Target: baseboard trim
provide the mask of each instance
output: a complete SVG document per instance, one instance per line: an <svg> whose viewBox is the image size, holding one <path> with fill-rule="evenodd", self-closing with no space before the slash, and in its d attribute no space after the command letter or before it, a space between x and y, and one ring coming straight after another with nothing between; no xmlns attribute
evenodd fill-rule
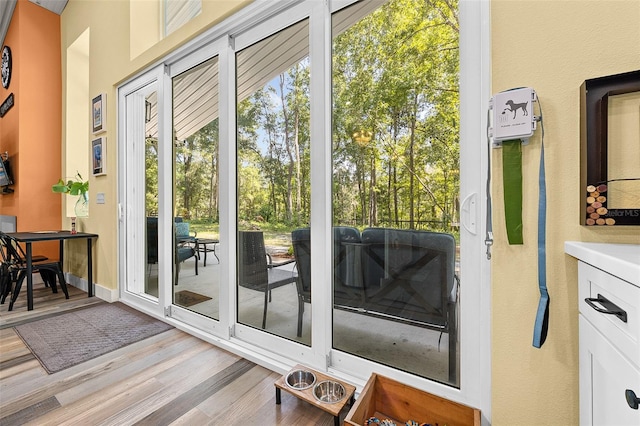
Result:
<svg viewBox="0 0 640 426"><path fill-rule="evenodd" d="M119 300L119 293L117 289L110 289L103 286L97 283L94 283L94 296L95 296L109 303L114 302ZM66 273L65 276L67 283L73 286L86 292L88 291L88 283L86 279L78 277L69 273Z"/></svg>

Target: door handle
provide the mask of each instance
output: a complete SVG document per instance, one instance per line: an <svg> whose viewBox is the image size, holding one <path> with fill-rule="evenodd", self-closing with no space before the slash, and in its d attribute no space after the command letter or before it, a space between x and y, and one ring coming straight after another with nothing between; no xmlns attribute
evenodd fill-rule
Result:
<svg viewBox="0 0 640 426"><path fill-rule="evenodd" d="M461 204L461 219L462 225L470 234L475 235L477 234L477 227L476 223L477 217L477 205L476 207L477 193L471 193L466 197Z"/></svg>
<svg viewBox="0 0 640 426"><path fill-rule="evenodd" d="M634 391L630 389L625 389L625 394L626 400L630 408L635 409L633 410L638 410L638 409L640 405L640 398L637 397Z"/></svg>
<svg viewBox="0 0 640 426"><path fill-rule="evenodd" d="M585 298L585 302L595 310L601 313L614 315L618 318L625 323L627 322L627 313L617 305L610 301L600 294L598 294L596 298ZM602 307L596 305L598 302Z"/></svg>

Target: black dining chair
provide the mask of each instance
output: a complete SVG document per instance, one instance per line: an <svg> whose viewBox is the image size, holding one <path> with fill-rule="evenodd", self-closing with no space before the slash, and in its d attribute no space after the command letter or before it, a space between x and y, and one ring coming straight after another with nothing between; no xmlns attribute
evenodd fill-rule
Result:
<svg viewBox="0 0 640 426"><path fill-rule="evenodd" d="M6 298L11 291L11 285L15 280L17 276L15 268L11 267L13 264L13 260L10 256L9 248L6 247L7 244L12 244L11 241L5 233L0 231L0 304L4 304ZM49 259L45 256L39 255L32 255L32 262L41 262ZM41 271L41 275L46 287L50 286L49 281L50 283L49 275ZM53 291L57 292L54 281Z"/></svg>
<svg viewBox="0 0 640 426"><path fill-rule="evenodd" d="M26 256L22 248L15 239L4 233L0 233L0 240L3 265L7 264L2 270L8 273L2 276L0 283L2 286L0 293L0 304L4 303L9 293L13 293L11 299L8 310L11 311L19 295L22 285L27 274L27 263ZM38 257L34 258L32 255L32 270L41 274L43 281L51 287L53 292L57 294L57 289L55 279L58 278L62 290L66 299L69 299L69 295L61 265L59 261L52 261L46 258ZM14 282L13 289L11 288Z"/></svg>
<svg viewBox="0 0 640 426"><path fill-rule="evenodd" d="M265 249L263 231L238 231L238 255L239 259L238 274L238 285L253 290L264 292L264 305L262 325L263 330L266 326L266 321L268 302L271 301L271 291L275 288L277 288L287 284L296 282L297 274L296 270L290 271L276 269L281 266L295 262L294 259L279 263L273 263L271 256L267 254Z"/></svg>

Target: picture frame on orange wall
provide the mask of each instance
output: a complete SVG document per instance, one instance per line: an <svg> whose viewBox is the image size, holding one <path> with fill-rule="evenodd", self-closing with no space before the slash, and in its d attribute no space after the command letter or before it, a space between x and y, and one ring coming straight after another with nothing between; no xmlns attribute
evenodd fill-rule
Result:
<svg viewBox="0 0 640 426"><path fill-rule="evenodd" d="M92 127L93 134L98 134L104 132L106 129L106 93L101 93L93 98L91 103L91 107Z"/></svg>
<svg viewBox="0 0 640 426"><path fill-rule="evenodd" d="M92 164L92 172L93 176L102 176L106 175L106 137L99 137L92 140L91 144Z"/></svg>

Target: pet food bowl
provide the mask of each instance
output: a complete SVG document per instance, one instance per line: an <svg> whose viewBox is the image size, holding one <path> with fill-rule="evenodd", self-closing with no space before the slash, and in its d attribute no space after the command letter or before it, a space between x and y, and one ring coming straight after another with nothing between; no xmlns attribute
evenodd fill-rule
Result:
<svg viewBox="0 0 640 426"><path fill-rule="evenodd" d="M289 373L286 377L286 383L290 388L298 390L302 390L307 389L314 385L316 378L314 373L310 371L302 370L294 370Z"/></svg>
<svg viewBox="0 0 640 426"><path fill-rule="evenodd" d="M314 388L313 391L314 396L318 401L328 403L336 403L342 400L346 395L346 391L344 387L341 383L335 381L327 380L317 383Z"/></svg>

